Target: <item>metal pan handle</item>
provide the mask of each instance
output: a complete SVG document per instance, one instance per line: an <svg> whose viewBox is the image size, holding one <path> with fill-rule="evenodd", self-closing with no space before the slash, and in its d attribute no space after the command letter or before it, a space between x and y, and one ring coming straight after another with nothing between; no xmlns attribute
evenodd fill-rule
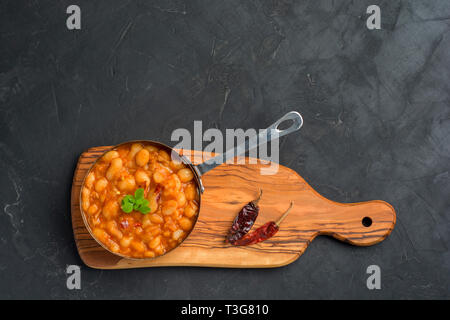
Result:
<svg viewBox="0 0 450 320"><path fill-rule="evenodd" d="M278 137L280 137L289 134L298 130L302 127L303 123L303 119L299 112L294 111L291 111L278 120L273 124L265 130L269 130L273 129L277 131L278 133ZM293 122L289 128L281 130L277 127L283 122L287 120L292 120Z"/></svg>
<svg viewBox="0 0 450 320"><path fill-rule="evenodd" d="M299 130L303 124L302 116L297 111L290 111L266 129L262 131L257 135L252 136L247 140L234 148L228 150L224 153L210 159L205 162L194 167L199 177L214 168L230 159L244 154L250 150L283 136ZM292 120L292 124L286 129L279 129L280 124L288 120Z"/></svg>

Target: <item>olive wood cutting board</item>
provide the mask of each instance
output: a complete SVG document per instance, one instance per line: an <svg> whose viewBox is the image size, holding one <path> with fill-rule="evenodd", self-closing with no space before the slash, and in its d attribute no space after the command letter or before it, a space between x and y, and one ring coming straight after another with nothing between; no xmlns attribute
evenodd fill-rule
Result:
<svg viewBox="0 0 450 320"><path fill-rule="evenodd" d="M187 266L249 268L264 268L284 266L294 261L304 252L311 241L318 235L328 235L356 246L370 246L384 240L394 228L396 217L394 208L388 203L378 200L356 203L337 203L322 197L294 171L281 165L276 175L260 175L260 168L266 166L261 163L240 165L223 164L205 174L202 178L205 189L201 199L201 206L197 223L188 238L177 248L163 256L146 260L129 260L114 255L105 250L91 237L82 220L79 204L79 198L82 181L91 164L105 151L112 147L96 147L88 150L80 156L74 175L71 198L71 210L73 231L78 251L83 262L89 267L101 269L114 269L168 266ZM235 247L224 242L225 237L236 215L244 205L258 196L259 188L263 189L263 197L259 203L260 213L253 228L258 227L271 220L277 220L289 206L290 202L294 200L294 206L274 237L258 244L241 247Z"/></svg>

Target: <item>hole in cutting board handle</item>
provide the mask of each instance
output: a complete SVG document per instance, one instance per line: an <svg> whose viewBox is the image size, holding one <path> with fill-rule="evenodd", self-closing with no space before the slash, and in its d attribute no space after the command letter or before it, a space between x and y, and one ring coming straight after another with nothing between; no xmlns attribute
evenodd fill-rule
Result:
<svg viewBox="0 0 450 320"><path fill-rule="evenodd" d="M365 217L362 219L362 223L364 227L370 227L372 224L372 219L369 217Z"/></svg>

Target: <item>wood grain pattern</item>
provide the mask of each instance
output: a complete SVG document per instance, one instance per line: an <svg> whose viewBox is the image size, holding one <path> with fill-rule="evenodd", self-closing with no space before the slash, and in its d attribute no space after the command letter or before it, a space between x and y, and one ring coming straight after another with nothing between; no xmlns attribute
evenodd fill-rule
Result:
<svg viewBox="0 0 450 320"><path fill-rule="evenodd" d="M344 204L331 201L321 196L314 190L295 171L280 165L277 175L260 175L261 164L232 165L224 164L207 173L202 179L205 187L198 220L191 234L179 247L167 254L152 260L129 260L113 255L101 247L90 235L84 225L79 206L79 197L82 181L91 164L106 150L112 147L96 147L88 150L80 156L74 176L72 188L71 203L72 222L75 240L81 258L85 264L93 268L110 269L168 266L186 266L260 268L284 266L296 260L305 250L310 242L318 235L329 235L354 245L367 246L375 244L385 239L393 230L396 219L395 211L389 203L377 200L358 203ZM242 206L257 196L259 188L264 189L264 195L260 203L261 212L255 224L255 228L268 221L277 219L288 207L291 200L295 202L294 207L282 224L280 230L273 238L261 243L246 247L234 247L224 243L224 238L234 218ZM362 221L363 217L371 217L372 225L368 227L363 226Z"/></svg>

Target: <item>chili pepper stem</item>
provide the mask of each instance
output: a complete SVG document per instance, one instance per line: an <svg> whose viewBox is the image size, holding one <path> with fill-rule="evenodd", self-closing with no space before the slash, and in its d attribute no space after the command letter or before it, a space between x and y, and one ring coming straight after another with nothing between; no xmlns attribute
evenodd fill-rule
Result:
<svg viewBox="0 0 450 320"><path fill-rule="evenodd" d="M290 206L287 210L275 223L277 226L278 227L279 227L281 223L286 217L292 208L293 206L293 201L291 201Z"/></svg>
<svg viewBox="0 0 450 320"><path fill-rule="evenodd" d="M257 205L261 198L263 193L263 191L261 188L260 191L258 198L252 201L252 203L255 205L253 206L257 206Z"/></svg>

